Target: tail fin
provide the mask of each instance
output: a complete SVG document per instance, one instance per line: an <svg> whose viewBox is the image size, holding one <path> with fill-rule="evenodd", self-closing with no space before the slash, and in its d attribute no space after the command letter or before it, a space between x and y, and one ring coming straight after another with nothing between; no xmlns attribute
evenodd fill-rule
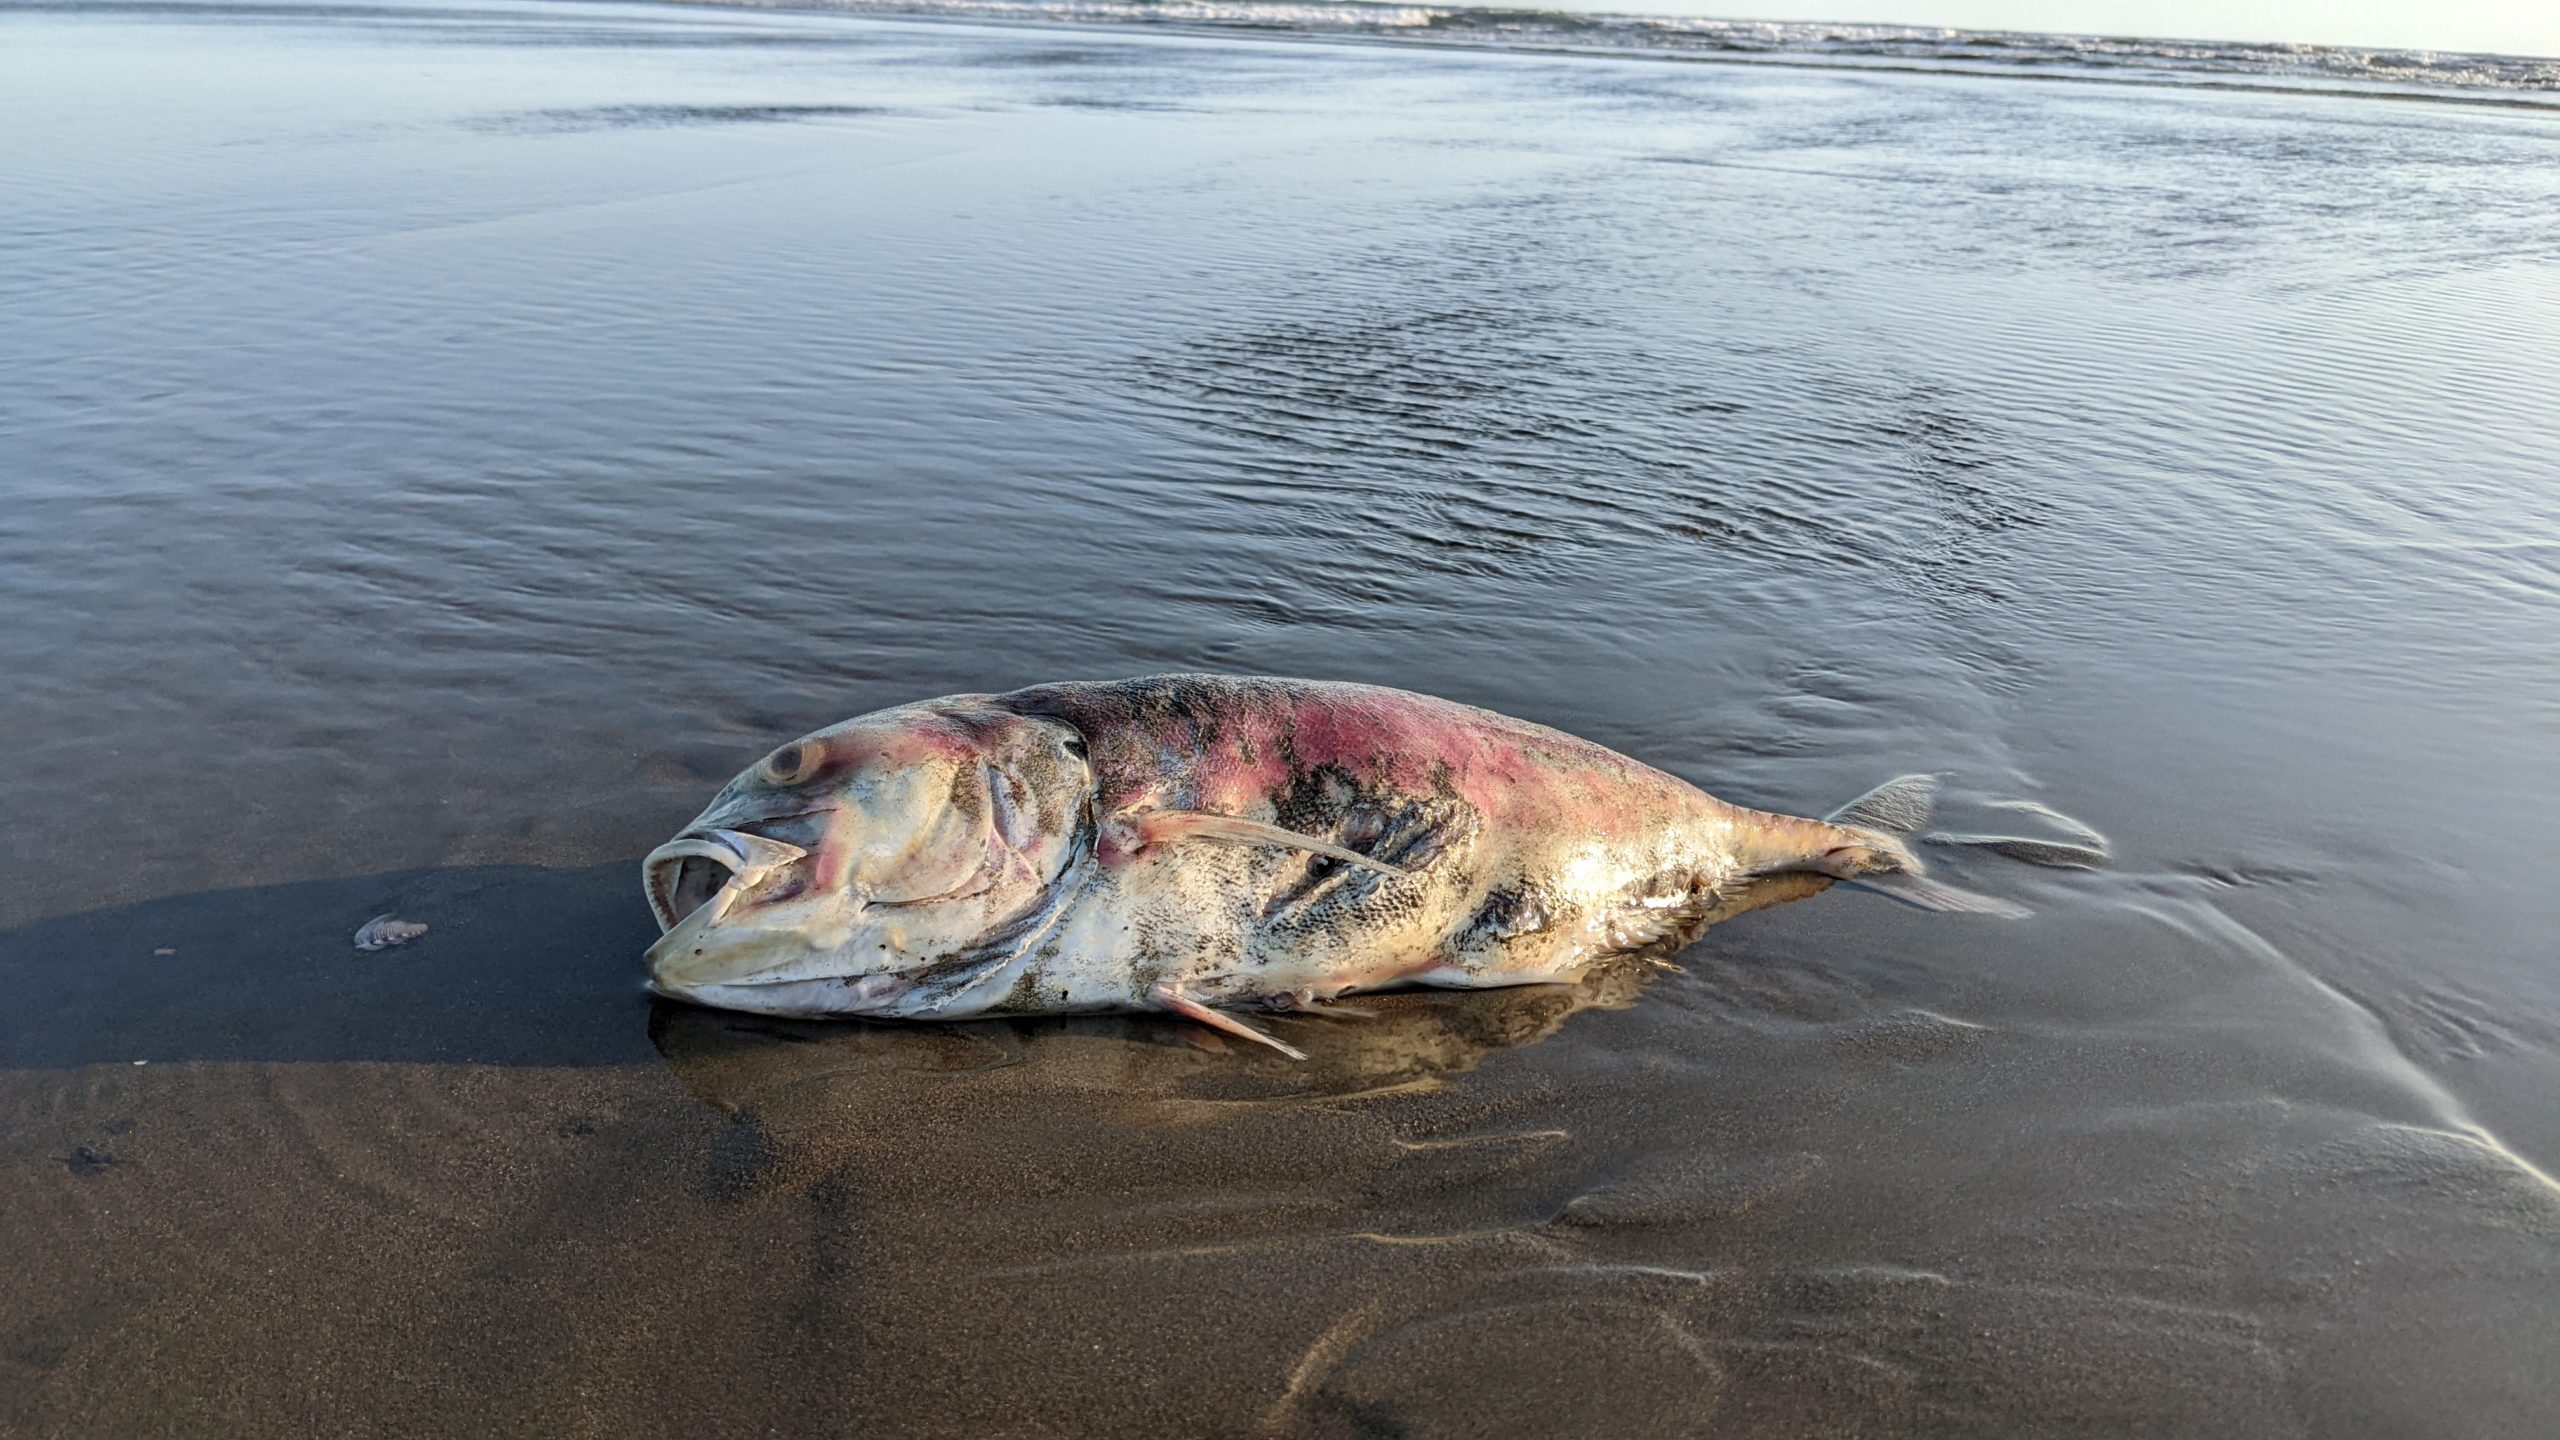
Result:
<svg viewBox="0 0 2560 1440"><path fill-rule="evenodd" d="M1853 799L1824 817L1829 823L1845 827L1883 831L1893 835L1913 835L1929 820L1939 787L1937 777L1927 774L1911 774L1892 779Z"/></svg>
<svg viewBox="0 0 2560 1440"><path fill-rule="evenodd" d="M1969 892L1925 878L1925 867L1911 848L1910 840L1928 820L1939 788L1935 776L1915 773L1889 780L1833 811L1825 821L1852 836L1852 843L1834 847L1818 858L1812 867L1845 882L1915 907L1938 912L2023 917L2030 912L2014 903Z"/></svg>

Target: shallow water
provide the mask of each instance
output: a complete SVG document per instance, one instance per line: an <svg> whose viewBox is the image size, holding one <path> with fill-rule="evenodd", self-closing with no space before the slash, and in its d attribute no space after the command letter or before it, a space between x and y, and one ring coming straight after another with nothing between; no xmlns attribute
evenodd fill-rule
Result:
<svg viewBox="0 0 2560 1440"><path fill-rule="evenodd" d="M2537 1433L2560 1419L2560 967L2555 967L2560 725L2560 120L2532 112L2361 99L612 6L0 6L0 619L1 825L0 1431L448 1430L1447 1433ZM2034 797L2106 830L2119 863L2088 874L1953 854L1957 879L2031 904L2024 922L1926 916L1844 892L1733 921L1680 958L1569 990L1395 999L1375 1022L1284 1022L1312 1062L1209 1050L1152 1020L882 1028L768 1025L644 1002L636 859L777 738L915 696L1177 667L1316 675L1419 688L1560 725L1751 803L1808 813L1909 769L1949 774L1958 829ZM358 956L346 936L386 909L434 927L404 949Z"/></svg>

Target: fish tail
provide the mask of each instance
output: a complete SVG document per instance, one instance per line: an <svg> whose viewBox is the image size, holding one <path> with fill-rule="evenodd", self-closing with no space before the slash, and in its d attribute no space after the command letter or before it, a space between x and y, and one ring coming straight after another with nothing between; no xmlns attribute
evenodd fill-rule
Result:
<svg viewBox="0 0 2560 1440"><path fill-rule="evenodd" d="M1824 859L1832 863L1816 867L1843 879L1877 873L1920 875L1926 870L1910 843L1932 814L1938 789L1936 776L1915 773L1889 780L1841 806L1823 818L1826 823L1855 837L1853 845L1838 847Z"/></svg>
<svg viewBox="0 0 2560 1440"><path fill-rule="evenodd" d="M1804 867L1915 907L1940 912L2022 917L2029 912L2014 903L1960 889L1926 878L1925 866L1911 845L1933 810L1939 784L1933 775L1915 774L1892 779L1843 805L1824 818L1834 840Z"/></svg>

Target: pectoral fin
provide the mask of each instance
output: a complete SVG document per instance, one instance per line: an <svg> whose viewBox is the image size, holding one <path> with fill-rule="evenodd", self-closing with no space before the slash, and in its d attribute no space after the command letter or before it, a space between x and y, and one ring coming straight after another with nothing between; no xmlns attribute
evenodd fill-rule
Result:
<svg viewBox="0 0 2560 1440"><path fill-rule="evenodd" d="M1305 1061L1304 1053L1273 1036L1231 1015L1186 997L1171 985L1159 984L1152 990L1152 998L1165 1008L1212 1029L1273 1048L1294 1060Z"/></svg>
<svg viewBox="0 0 2560 1440"><path fill-rule="evenodd" d="M1134 823L1150 844L1185 838L1209 839L1244 844L1265 845L1310 852L1393 877L1403 877L1409 872L1347 848L1286 828L1229 816L1193 811L1151 811L1135 818Z"/></svg>

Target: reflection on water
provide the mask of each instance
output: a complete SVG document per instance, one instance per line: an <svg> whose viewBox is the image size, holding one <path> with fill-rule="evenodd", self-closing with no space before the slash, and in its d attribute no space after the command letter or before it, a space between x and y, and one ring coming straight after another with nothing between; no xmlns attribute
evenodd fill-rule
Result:
<svg viewBox="0 0 2560 1440"><path fill-rule="evenodd" d="M1358 996L1348 1012L1331 1016L1256 1017L1306 1053L1298 1062L1164 1015L1053 1017L918 1025L796 1021L731 1014L662 1001L653 1004L648 1036L686 1090L732 1122L706 1156L716 1188L726 1195L821 1181L877 1140L852 1141L849 1131L877 1132L884 1108L909 1105L920 1086L953 1088L939 1103L966 1109L990 1105L1089 1124L1092 1111L1108 1111L1140 1135L1167 1124L1200 1124L1203 1106L1365 1100L1427 1092L1501 1052L1546 1041L1585 1009L1622 1010L1636 1003L1668 961L1629 956L1596 969L1576 983L1474 991L1407 991ZM1787 874L1741 889L1711 917L1714 922L1818 893L1832 884L1826 877ZM909 1153L903 1161L930 1173L949 1162L930 1153ZM964 1129L930 1142L967 1149L980 1142Z"/></svg>
<svg viewBox="0 0 2560 1440"><path fill-rule="evenodd" d="M1272 1022L1309 1057L1303 1062L1258 1056L1204 1028L1161 1015L1053 1017L927 1025L783 1021L658 1002L648 1035L687 1089L725 1115L773 1127L790 1115L839 1114L890 1071L904 1077L969 1075L1016 1065L1036 1065L1043 1089L1111 1096L1118 1100L1253 1101L1372 1095L1464 1074L1494 1052L1545 1040L1583 1009L1624 1009L1640 996L1649 965L1633 961L1595 972L1580 982L1479 992L1402 992L1362 997L1355 1014Z"/></svg>

